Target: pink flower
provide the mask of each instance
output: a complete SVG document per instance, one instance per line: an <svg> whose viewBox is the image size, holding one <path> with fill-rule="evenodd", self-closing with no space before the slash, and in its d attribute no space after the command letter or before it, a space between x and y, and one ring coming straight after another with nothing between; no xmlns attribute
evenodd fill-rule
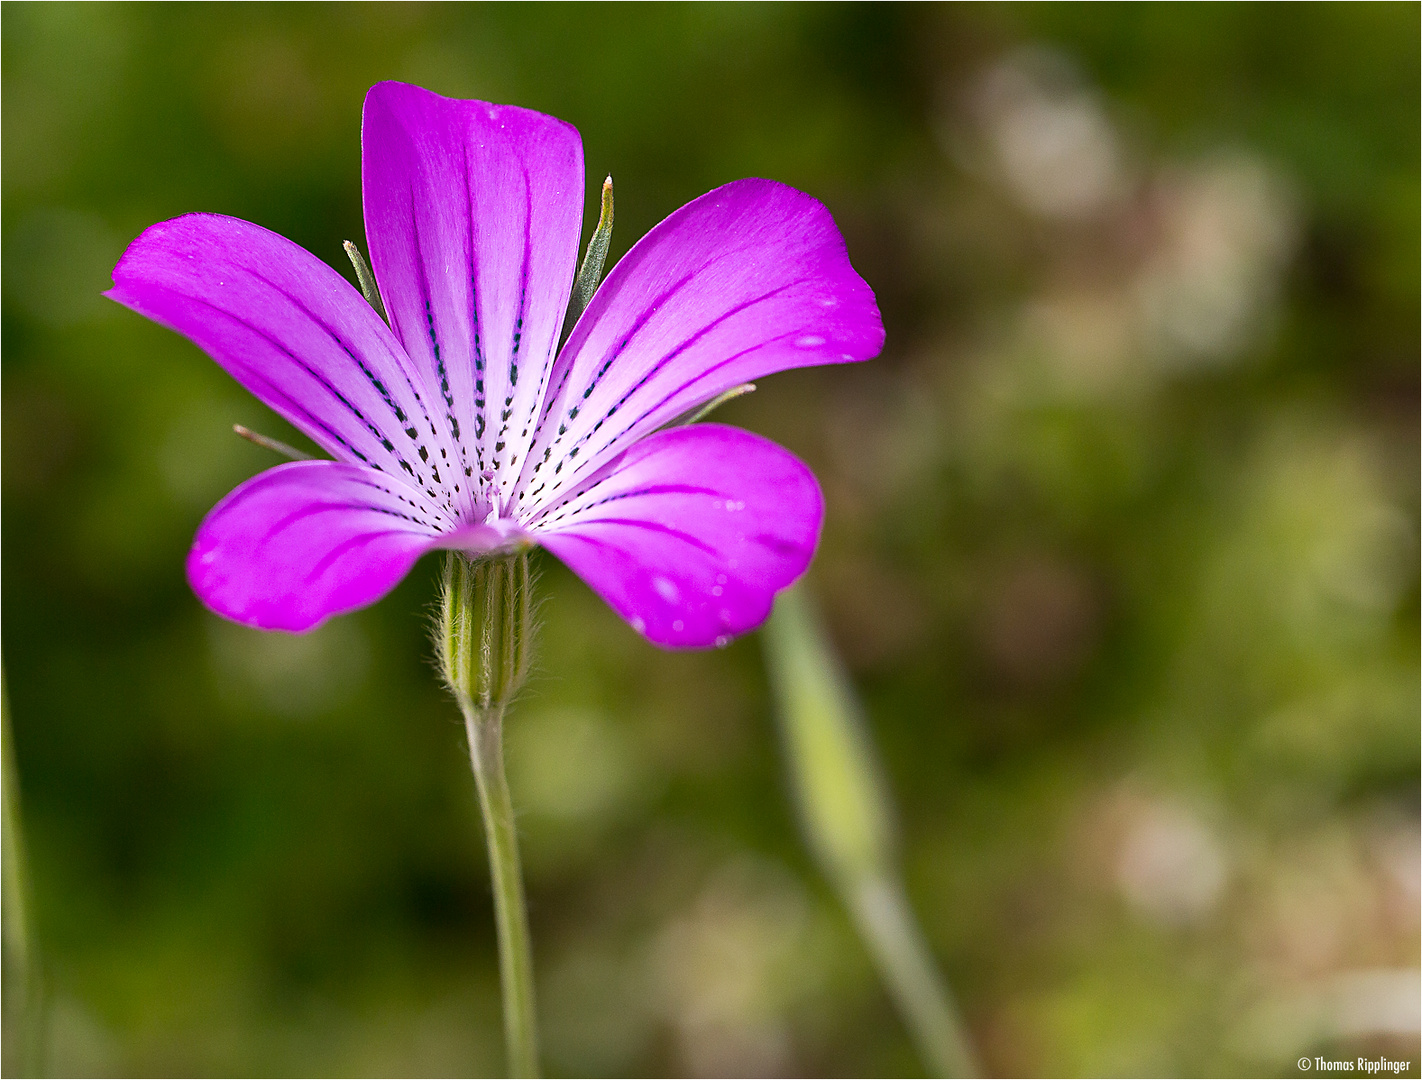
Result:
<svg viewBox="0 0 1422 1080"><path fill-rule="evenodd" d="M885 337L873 293L850 266L840 234L820 202L776 182L746 179L717 189L674 212L631 249L607 276L561 350L556 349L578 258L584 184L581 138L571 125L526 109L445 98L412 86L382 82L366 95L363 126L363 190L369 248L389 326L338 272L276 233L236 219L197 213L154 225L133 242L114 270L113 299L189 337L266 404L303 431L335 459L280 464L241 485L218 504L200 526L186 566L194 592L215 612L250 626L299 632L384 596L426 551L455 548L475 556L537 543L555 553L651 642L675 648L718 645L764 621L775 594L805 572L816 546L823 513L818 483L803 462L759 436L720 424L665 425L731 388L780 369L871 358Z"/></svg>

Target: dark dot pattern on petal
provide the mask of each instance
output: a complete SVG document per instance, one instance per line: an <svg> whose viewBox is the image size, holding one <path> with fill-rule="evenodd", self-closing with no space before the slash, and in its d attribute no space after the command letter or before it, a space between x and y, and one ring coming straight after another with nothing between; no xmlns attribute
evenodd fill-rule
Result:
<svg viewBox="0 0 1422 1080"><path fill-rule="evenodd" d="M492 492L497 510L502 511L506 486L517 477L504 477L504 462L499 456L506 449L515 388L518 381L518 365L525 321L527 317L528 290L532 260L533 205L531 181L526 164L522 166L524 205L523 242L521 255L518 305L514 324L507 371L508 391L504 397L491 465L495 472L496 491Z"/></svg>
<svg viewBox="0 0 1422 1080"><path fill-rule="evenodd" d="M287 290L255 270L247 269L246 273L284 298L324 331L344 354L349 357L366 381L377 392L400 426L408 421L406 413L393 398L388 389L338 331ZM388 454L392 455L412 475L416 475L377 424L336 389L327 378L274 339L247 321L230 314L228 316L263 338L283 353L314 379L363 425ZM383 472L380 465L332 431L327 424L319 423L319 427L331 434L345 449L363 463ZM407 386L418 405L423 403L407 373ZM414 434L410 428L401 428L413 442Z"/></svg>
<svg viewBox="0 0 1422 1080"><path fill-rule="evenodd" d="M738 304L687 337L655 364L581 437L565 458L570 459L597 434L604 424L620 411L650 380L668 364L732 317L773 299L790 290L807 283L810 279L800 278ZM661 399L658 403L643 411L639 417L626 425L614 435L600 448L604 451L609 450L674 397L687 388L683 384ZM799 335L803 331L795 330L743 350L716 365L717 369L758 350ZM698 379L703 379L710 375L711 370L699 374ZM569 419L574 418L578 407L569 410ZM574 476L586 466L586 462L573 471Z"/></svg>

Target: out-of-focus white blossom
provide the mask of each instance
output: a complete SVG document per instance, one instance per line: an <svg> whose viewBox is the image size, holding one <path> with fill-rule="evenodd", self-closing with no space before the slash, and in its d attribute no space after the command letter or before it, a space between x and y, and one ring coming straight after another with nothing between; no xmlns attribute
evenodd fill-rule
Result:
<svg viewBox="0 0 1422 1080"><path fill-rule="evenodd" d="M1117 858L1115 873L1118 886L1131 905L1149 919L1171 926L1194 922L1209 914L1217 905L1228 882L1228 861L1220 840L1199 815L1181 806L1153 800L1141 802L1127 827Z"/></svg>
<svg viewBox="0 0 1422 1080"><path fill-rule="evenodd" d="M1239 152L1177 170L1160 181L1155 200L1158 240L1135 284L1148 347L1159 362L1173 368L1218 366L1235 358L1265 325L1279 293L1281 274L1294 247L1297 229L1294 200L1284 181L1259 158Z"/></svg>
<svg viewBox="0 0 1422 1080"><path fill-rule="evenodd" d="M977 101L998 170L1019 202L1028 209L1047 218L1068 219L1083 218L1100 210L1123 189L1122 155L1116 132L1097 95L1083 84L1070 60L1060 54L1037 47L1014 53L988 72L977 89Z"/></svg>

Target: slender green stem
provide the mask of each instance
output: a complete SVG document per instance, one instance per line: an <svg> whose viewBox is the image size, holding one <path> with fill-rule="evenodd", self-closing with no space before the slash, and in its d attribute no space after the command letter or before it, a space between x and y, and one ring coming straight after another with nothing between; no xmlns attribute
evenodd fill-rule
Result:
<svg viewBox="0 0 1422 1080"><path fill-rule="evenodd" d="M446 558L439 615L435 629L435 643L444 681L458 702L464 718L486 836L496 914L508 1069L511 1076L532 1077L538 1074L535 1002L530 936L512 803L503 765L502 724L507 706L527 679L534 631L531 572L527 552L520 551L473 560L456 552Z"/></svg>
<svg viewBox="0 0 1422 1080"><path fill-rule="evenodd" d="M538 1075L537 1043L532 954L513 807L504 769L502 742L503 708L499 707L486 711L470 708L464 712L472 765L478 790L488 850L498 936L507 1062L511 1077L533 1077Z"/></svg>

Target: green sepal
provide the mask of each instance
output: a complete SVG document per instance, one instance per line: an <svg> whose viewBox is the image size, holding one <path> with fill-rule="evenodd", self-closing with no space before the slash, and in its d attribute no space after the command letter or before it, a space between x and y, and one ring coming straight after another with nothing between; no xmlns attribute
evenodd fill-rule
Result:
<svg viewBox="0 0 1422 1080"><path fill-rule="evenodd" d="M666 426L679 426L698 422L722 405L736 398L753 392L757 387L752 383L747 383L731 388L702 405L695 408L673 421Z"/></svg>
<svg viewBox="0 0 1422 1080"><path fill-rule="evenodd" d="M534 633L533 590L527 551L473 559L460 552L450 552L445 561L436 636L437 654L444 680L466 713L472 710L486 714L509 705L528 677Z"/></svg>
<svg viewBox="0 0 1422 1080"><path fill-rule="evenodd" d="M281 441L253 431L240 424L234 424L233 429L236 434L254 444L281 454L293 460L311 460L312 456Z"/></svg>
<svg viewBox="0 0 1422 1080"><path fill-rule="evenodd" d="M355 244L350 241L345 241L343 246L354 268L360 288L366 300L387 325L389 321L373 274L367 262Z"/></svg>
<svg viewBox="0 0 1422 1080"><path fill-rule="evenodd" d="M574 320L586 309L600 283L607 254L610 246L613 224L613 181L609 174L602 186L600 218L596 229L590 241L574 285L570 302L570 316Z"/></svg>

